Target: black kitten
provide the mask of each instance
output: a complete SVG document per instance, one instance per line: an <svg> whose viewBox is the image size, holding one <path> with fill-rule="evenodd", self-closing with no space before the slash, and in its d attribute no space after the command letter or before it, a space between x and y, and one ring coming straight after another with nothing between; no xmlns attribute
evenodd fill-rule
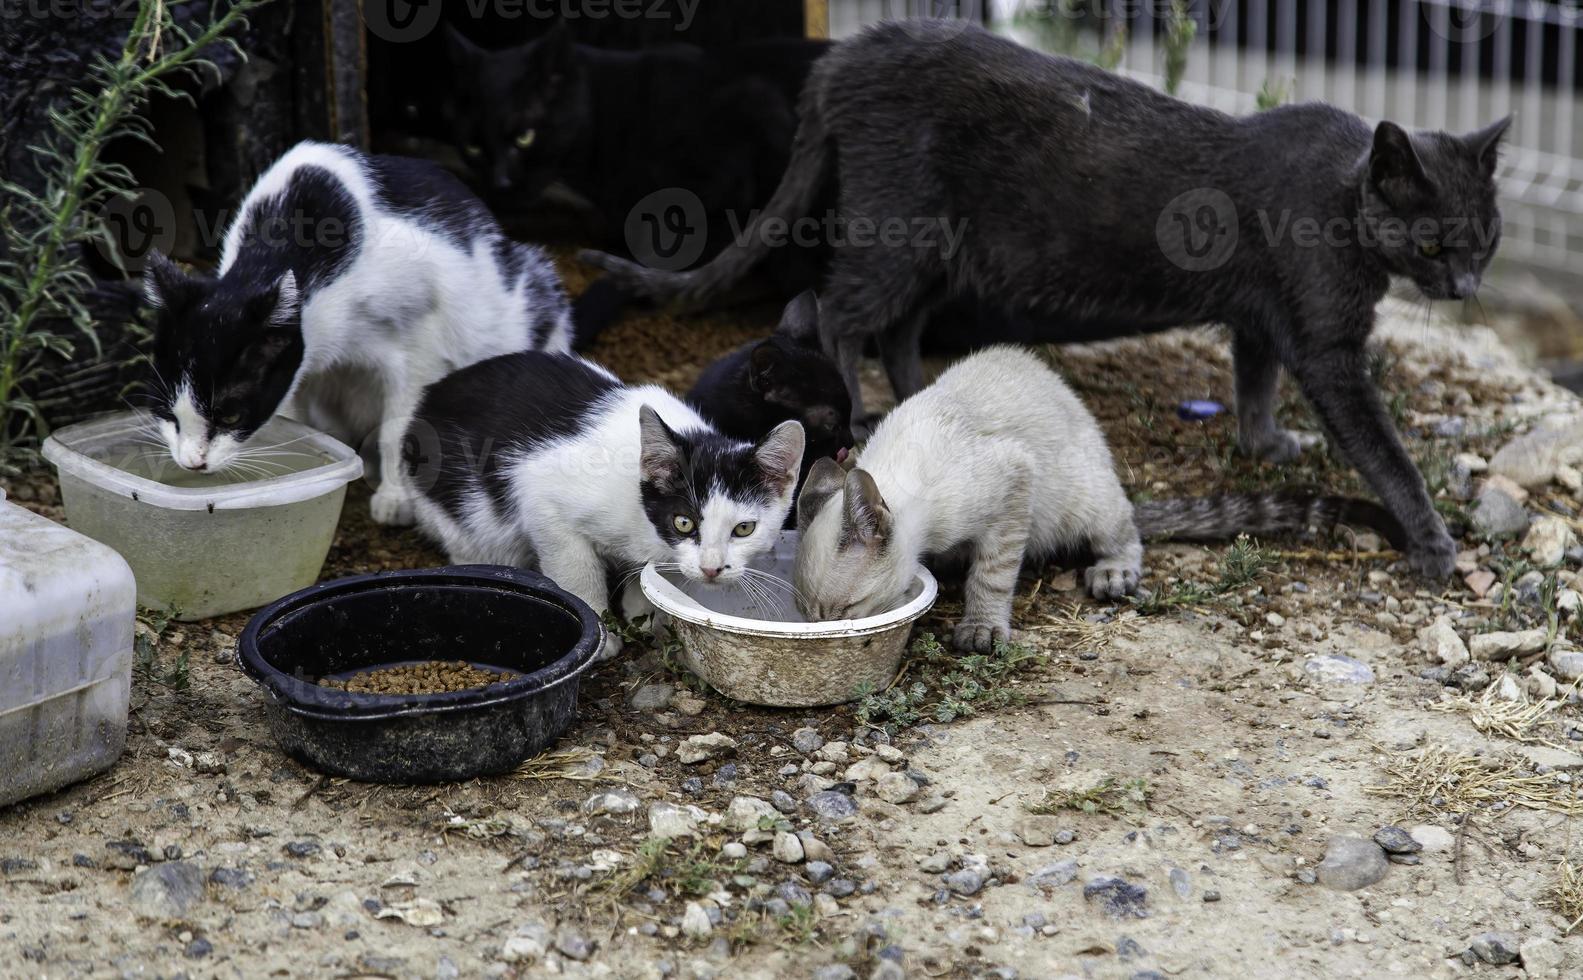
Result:
<svg viewBox="0 0 1583 980"><path fill-rule="evenodd" d="M1297 440L1276 426L1273 412L1280 369L1289 369L1340 447L1408 533L1410 562L1422 573L1444 577L1454 567L1454 547L1369 378L1364 347L1391 276L1407 277L1431 298L1472 296L1499 240L1500 219L1493 176L1507 119L1464 137L1441 132L1408 133L1389 121L1372 128L1357 116L1323 104L1292 105L1240 118L1185 103L1087 63L1042 54L963 24L881 24L838 46L815 66L805 89L793 161L746 243L692 273L663 273L596 253L588 257L647 299L696 301L720 292L773 249L763 223L807 216L833 179L840 187L842 214L917 231L919 216L936 216L926 240L911 247L837 248L822 295L821 340L836 356L858 414L857 365L866 340L880 336L888 374L900 399L922 387L917 337L930 309L966 292L997 299L1008 313L1048 326L1047 341L1071 341L1220 321L1232 328L1241 447L1278 462L1296 455Z"/></svg>
<svg viewBox="0 0 1583 980"><path fill-rule="evenodd" d="M766 340L747 343L707 366L685 399L723 434L744 441L756 441L785 421L794 420L802 423L806 436L802 476L818 458L833 457L854 444L850 424L851 401L836 366L818 347L818 301L810 290L789 302L773 335Z"/></svg>

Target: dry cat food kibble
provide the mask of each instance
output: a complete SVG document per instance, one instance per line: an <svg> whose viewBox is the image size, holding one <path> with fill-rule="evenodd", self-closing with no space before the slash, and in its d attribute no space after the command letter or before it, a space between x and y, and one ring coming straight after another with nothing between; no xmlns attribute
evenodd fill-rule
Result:
<svg viewBox="0 0 1583 980"><path fill-rule="evenodd" d="M463 661L428 661L420 663L377 669L359 673L348 679L322 678L318 684L352 693L391 695L449 693L482 688L516 679L522 675L509 672L499 672L473 666Z"/></svg>

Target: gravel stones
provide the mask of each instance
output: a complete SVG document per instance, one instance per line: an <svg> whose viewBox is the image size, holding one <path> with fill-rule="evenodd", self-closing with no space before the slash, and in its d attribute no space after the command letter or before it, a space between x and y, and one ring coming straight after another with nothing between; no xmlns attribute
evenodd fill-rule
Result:
<svg viewBox="0 0 1583 980"><path fill-rule="evenodd" d="M826 790L814 794L805 801L805 805L822 820L829 822L841 822L855 817L858 812L858 805L850 795L832 790Z"/></svg>
<svg viewBox="0 0 1583 980"><path fill-rule="evenodd" d="M582 809L585 814L592 815L604 814L615 815L626 815L636 812L641 804L637 796L628 790L618 788L599 793L592 796L584 803Z"/></svg>
<svg viewBox="0 0 1583 980"><path fill-rule="evenodd" d="M1473 635L1468 644L1472 658L1482 661L1502 661L1543 651L1548 641L1547 631L1543 627L1521 631L1497 631Z"/></svg>
<svg viewBox="0 0 1583 980"><path fill-rule="evenodd" d="M1427 655L1439 663L1454 669L1468 662L1470 655L1468 648L1453 626L1449 617L1441 614L1433 623L1419 631L1418 638L1421 647Z"/></svg>
<svg viewBox="0 0 1583 980"><path fill-rule="evenodd" d="M1389 854L1415 854L1423 849L1423 845L1413 838L1408 831L1396 826L1386 826L1377 831L1373 838L1374 842Z"/></svg>
<svg viewBox="0 0 1583 980"><path fill-rule="evenodd" d="M1121 878L1112 876L1100 876L1092 879L1083 887L1084 900L1101 902L1106 913L1115 918L1144 918L1148 916L1147 903L1147 890L1141 886L1134 885Z"/></svg>
<svg viewBox="0 0 1583 980"><path fill-rule="evenodd" d="M1361 686L1371 684L1376 680L1373 670L1366 664L1353 658L1341 655L1323 655L1310 658L1304 662L1303 669L1315 682L1326 685L1352 685Z"/></svg>
<svg viewBox="0 0 1583 980"><path fill-rule="evenodd" d="M680 927L682 934L694 939L704 939L710 936L713 930L713 925L709 915L698 902L690 901L686 904Z"/></svg>
<svg viewBox="0 0 1583 980"><path fill-rule="evenodd" d="M146 868L135 875L131 885L131 906L138 915L155 920L174 920L184 918L203 901L205 883L203 873L196 865L181 861L170 861Z"/></svg>
<svg viewBox="0 0 1583 980"><path fill-rule="evenodd" d="M725 825L728 829L739 833L759 829L762 821L773 821L779 818L780 812L770 803L760 798L749 796L737 796L732 799L725 816Z"/></svg>
<svg viewBox="0 0 1583 980"><path fill-rule="evenodd" d="M1528 553L1534 565L1543 568L1552 568L1562 564L1569 548L1576 544L1576 539L1569 525L1559 517L1541 516L1532 522L1521 544L1522 549Z"/></svg>
<svg viewBox="0 0 1583 980"><path fill-rule="evenodd" d="M899 805L911 802L919 796L920 788L916 782L905 774L896 772L888 772L878 778L875 787L876 796L888 802Z"/></svg>
<svg viewBox="0 0 1583 980"><path fill-rule="evenodd" d="M661 802L650 805L648 813L651 836L671 838L696 836L698 824L707 819L707 813L695 806L680 806L673 804Z"/></svg>
<svg viewBox="0 0 1583 980"><path fill-rule="evenodd" d="M792 735L792 744L797 751L805 755L813 754L826 744L824 739L817 730L810 727L803 727L794 731Z"/></svg>
<svg viewBox="0 0 1583 980"><path fill-rule="evenodd" d="M1492 478L1480 489L1472 516L1474 526L1487 537L1518 534L1528 529L1529 515L1522 502L1522 497L1502 481Z"/></svg>
<svg viewBox="0 0 1583 980"><path fill-rule="evenodd" d="M1319 882L1329 888L1340 891L1351 891L1370 886L1384 878L1390 868L1384 850L1373 841L1353 836L1337 836L1332 838L1323 859L1316 870Z"/></svg>
<svg viewBox="0 0 1583 980"><path fill-rule="evenodd" d="M977 894L983 887L985 879L983 873L973 868L963 868L946 876L946 887L957 895L970 896Z"/></svg>
<svg viewBox="0 0 1583 980"><path fill-rule="evenodd" d="M788 864L794 864L801 863L805 857L804 849L802 843L796 835L789 832L783 831L776 834L772 846L772 856L778 861Z"/></svg>
<svg viewBox="0 0 1583 980"><path fill-rule="evenodd" d="M637 688L629 698L629 705L636 710L650 712L659 712L669 707L674 695L674 687L669 684L649 684Z"/></svg>
<svg viewBox="0 0 1583 980"><path fill-rule="evenodd" d="M1508 965L1518 961L1520 947L1516 938L1510 934L1498 932L1487 932L1476 936L1471 940L1469 949L1477 959L1491 965Z"/></svg>

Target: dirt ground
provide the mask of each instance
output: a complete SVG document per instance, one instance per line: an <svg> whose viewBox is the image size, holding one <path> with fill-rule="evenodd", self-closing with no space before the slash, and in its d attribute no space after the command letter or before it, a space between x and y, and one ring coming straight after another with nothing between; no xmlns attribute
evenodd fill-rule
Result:
<svg viewBox="0 0 1583 980"><path fill-rule="evenodd" d="M1416 637L1437 615L1466 613L1458 628L1527 625L1511 601L1494 602L1461 580L1430 587L1364 537L1148 550L1149 602L1102 606L1080 598L1069 569L1028 570L1018 602L1019 638L1031 659L954 666L920 648L898 685L865 706L806 711L745 708L691 682L661 652L633 647L586 677L577 722L554 752L513 776L438 787L372 786L325 778L278 752L264 725L260 693L232 661L245 615L148 629L155 655L137 669L127 753L107 774L0 812L0 976L668 977L1357 977L1583 974L1583 938L1567 935L1583 895L1566 896L1582 721L1573 685L1535 682L1501 701L1502 665L1490 664L1483 682L1449 687ZM1104 423L1129 489L1154 496L1305 484L1356 490L1355 476L1316 445L1285 469L1250 463L1231 454L1232 421L1182 422L1174 409L1185 398L1231 399L1223 340L1203 331L1056 352L1053 357ZM1455 523L1466 521L1465 493L1443 478L1455 453L1488 455L1537 416L1576 407L1570 396L1522 372L1483 331L1446 327L1411 308L1389 308L1379 371L1396 415ZM769 328L776 311L753 308L683 322L639 316L605 336L593 354L629 378L684 386L710 357ZM361 486L350 498L323 576L443 563L416 534L372 526ZM1344 892L1314 873L1334 835L1368 838L1394 824L1428 845L1366 887ZM1511 577L1518 544L1468 535L1464 569ZM54 480L43 472L6 484L14 500L61 520ZM677 756L685 738L717 732L735 739L734 751L686 765ZM1577 499L1555 487L1529 501L1576 517ZM957 608L950 587L919 633L939 632ZM1287 424L1317 432L1300 400L1287 396ZM650 828L697 825L656 845ZM1560 617L1552 633L1576 636L1576 624Z"/></svg>

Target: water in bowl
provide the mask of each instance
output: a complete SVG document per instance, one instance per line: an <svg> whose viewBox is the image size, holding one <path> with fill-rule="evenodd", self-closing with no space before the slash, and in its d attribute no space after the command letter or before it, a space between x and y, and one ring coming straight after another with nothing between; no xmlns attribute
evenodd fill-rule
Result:
<svg viewBox="0 0 1583 980"><path fill-rule="evenodd" d="M311 470L334 462L330 457L320 452L295 450L290 444L291 440L277 431L273 421L263 426L245 446L241 457L235 464L217 472L203 472L184 469L176 463L162 443L131 431L126 438L95 448L91 454L94 459L136 476L176 488L216 488L280 477ZM251 460L247 455L257 452Z"/></svg>

